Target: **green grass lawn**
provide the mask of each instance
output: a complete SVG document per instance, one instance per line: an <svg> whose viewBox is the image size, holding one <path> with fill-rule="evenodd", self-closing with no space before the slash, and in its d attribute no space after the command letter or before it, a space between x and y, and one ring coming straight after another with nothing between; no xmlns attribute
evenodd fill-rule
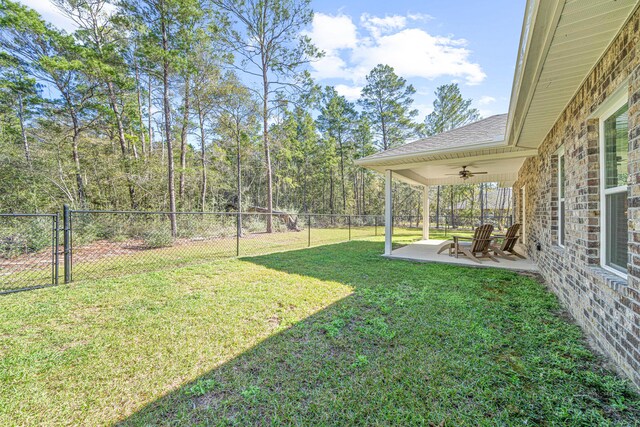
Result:
<svg viewBox="0 0 640 427"><path fill-rule="evenodd" d="M78 283L1 297L0 319L0 425L174 425L437 425L443 421L448 425L638 425L640 402L626 383L602 367L599 359L588 349L580 329L566 320L555 297L534 279L506 271L389 260L380 257L383 245L380 238L238 259L229 259L158 272ZM410 235L396 238L397 245L416 238Z"/></svg>

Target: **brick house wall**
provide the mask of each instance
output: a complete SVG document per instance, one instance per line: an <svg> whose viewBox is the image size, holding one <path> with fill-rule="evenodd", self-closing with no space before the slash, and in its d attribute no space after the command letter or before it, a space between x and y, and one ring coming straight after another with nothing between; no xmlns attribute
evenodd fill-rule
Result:
<svg viewBox="0 0 640 427"><path fill-rule="evenodd" d="M531 258L537 263L546 282L590 337L593 345L609 358L620 372L640 388L640 8L636 10L580 87L541 144L537 156L526 160L514 185L517 220L522 218L521 188L525 186L526 247ZM624 279L600 267L600 203L599 120L591 117L598 107L623 84L628 92L629 116L629 178L628 193L629 251L628 280ZM565 165L565 182L566 228L564 249L557 242L558 213L558 197L557 184L558 162L557 150L564 145ZM541 250L535 248L539 242Z"/></svg>

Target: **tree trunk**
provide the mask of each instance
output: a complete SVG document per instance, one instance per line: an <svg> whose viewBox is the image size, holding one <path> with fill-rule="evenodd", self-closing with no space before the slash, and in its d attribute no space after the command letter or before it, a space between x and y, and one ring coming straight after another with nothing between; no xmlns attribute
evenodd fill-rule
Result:
<svg viewBox="0 0 640 427"><path fill-rule="evenodd" d="M62 85L56 84L63 96L67 105L72 122L73 129L72 138L72 157L74 164L77 188L78 202L82 208L86 208L86 201L85 184L82 176L78 148L78 141L80 134L80 129L77 114L69 96Z"/></svg>
<svg viewBox="0 0 640 427"><path fill-rule="evenodd" d="M30 148L28 140L24 123L24 108L22 95L18 93L18 104L19 108L18 111L18 115L20 126L23 145L24 152L26 161L30 168L32 167Z"/></svg>
<svg viewBox="0 0 640 427"><path fill-rule="evenodd" d="M173 156L171 134L171 117L169 91L169 61L167 55L169 48L165 17L161 17L162 46L165 54L163 61L163 102L165 121L165 135L167 147L168 179L168 184L170 213L171 233L174 238L177 236L176 207L175 199L174 176L174 171Z"/></svg>
<svg viewBox="0 0 640 427"><path fill-rule="evenodd" d="M198 112L200 134L201 152L201 157L202 177L201 182L200 205L201 211L204 212L206 204L207 178L206 155L206 140L204 126L204 113L201 106L198 95L196 93L196 105Z"/></svg>
<svg viewBox="0 0 640 427"><path fill-rule="evenodd" d="M181 166L179 181L179 196L182 206L184 206L185 184L186 162L186 156L187 140L189 120L190 96L190 77L187 73L185 80L183 114L183 118L181 134L180 168Z"/></svg>
<svg viewBox="0 0 640 427"><path fill-rule="evenodd" d="M123 125L118 106L114 87L111 81L107 80L108 95L109 103L115 118L117 127L118 139L120 145L121 155L124 166L129 192L131 207L133 210L137 209L137 204L135 190L131 178L132 173L128 156L127 143Z"/></svg>
<svg viewBox="0 0 640 427"><path fill-rule="evenodd" d="M362 189L361 193L362 201L362 214L366 216L366 200L365 196L366 178L366 173L363 167L362 169Z"/></svg>
<svg viewBox="0 0 640 427"><path fill-rule="evenodd" d="M139 67L136 59L135 66L135 75L137 98L137 103L139 119L140 127L140 137L142 153L143 158L146 160L147 153L145 137L146 135L144 128L143 122L142 105L142 101L140 85L140 78Z"/></svg>
<svg viewBox="0 0 640 427"><path fill-rule="evenodd" d="M330 214L334 215L334 202L333 204L334 196L334 183L332 170L329 171L330 175L330 183L329 200L329 204Z"/></svg>
<svg viewBox="0 0 640 427"><path fill-rule="evenodd" d="M150 74L148 74L148 110L147 114L148 124L149 151L150 156L153 150L153 138L152 115L152 79Z"/></svg>
<svg viewBox="0 0 640 427"><path fill-rule="evenodd" d="M72 155L74 163L77 187L78 200L81 207L84 208L86 207L86 200L85 187L81 171L81 167L79 158L78 145L78 139L80 133L77 118L74 113L72 115L73 130L72 141Z"/></svg>
<svg viewBox="0 0 640 427"><path fill-rule="evenodd" d="M345 184L344 163L344 156L342 138L341 132L339 132L338 139L339 146L340 152L341 174L341 180L343 204L343 213L345 214L347 213L346 208L346 188Z"/></svg>
<svg viewBox="0 0 640 427"><path fill-rule="evenodd" d="M266 64L263 63L263 139L266 168L267 190L267 216L266 233L273 233L272 217L273 207L273 193L272 172L268 134L268 100L269 90Z"/></svg>
<svg viewBox="0 0 640 427"><path fill-rule="evenodd" d="M304 170L303 179L303 210L304 214L309 212L309 207L307 203L307 184L308 164L305 156Z"/></svg>
<svg viewBox="0 0 640 427"><path fill-rule="evenodd" d="M237 200L238 222L238 236L242 238L242 201L241 166L241 146L240 129L240 125L236 119L236 137L237 177Z"/></svg>

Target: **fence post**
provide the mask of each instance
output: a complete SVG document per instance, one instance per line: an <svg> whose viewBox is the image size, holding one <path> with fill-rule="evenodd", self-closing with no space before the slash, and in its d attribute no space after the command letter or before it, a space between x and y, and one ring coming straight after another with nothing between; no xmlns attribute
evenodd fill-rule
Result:
<svg viewBox="0 0 640 427"><path fill-rule="evenodd" d="M63 233L64 255L64 283L70 283L72 279L71 264L71 248L70 211L69 206L65 204L63 208Z"/></svg>
<svg viewBox="0 0 640 427"><path fill-rule="evenodd" d="M310 247L311 241L311 215L307 215L308 225L308 247Z"/></svg>
<svg viewBox="0 0 640 427"><path fill-rule="evenodd" d="M54 230L54 271L54 284L57 285L59 284L59 225L59 213L56 213L54 217L54 223L55 221Z"/></svg>
<svg viewBox="0 0 640 427"><path fill-rule="evenodd" d="M348 225L349 235L349 240L348 238L349 242L351 239L351 217L352 216L348 215Z"/></svg>
<svg viewBox="0 0 640 427"><path fill-rule="evenodd" d="M377 216L374 216L374 235L376 236L378 235L377 230L378 224L377 220Z"/></svg>
<svg viewBox="0 0 640 427"><path fill-rule="evenodd" d="M241 213L242 212L238 211L236 217L236 256L239 256L240 252L240 236L242 231L241 230Z"/></svg>

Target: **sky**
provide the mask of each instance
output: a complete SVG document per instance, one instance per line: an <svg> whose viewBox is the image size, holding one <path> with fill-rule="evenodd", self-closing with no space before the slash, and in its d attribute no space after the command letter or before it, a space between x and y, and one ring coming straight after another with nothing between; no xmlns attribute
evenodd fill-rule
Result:
<svg viewBox="0 0 640 427"><path fill-rule="evenodd" d="M334 85L340 94L353 101L358 98L368 72L378 64L389 64L416 89L414 107L420 111L420 121L432 110L434 92L439 85L457 82L464 97L473 99L473 104L483 117L506 112L508 107L525 4L525 0L384 0L313 0L312 5L315 12L313 24L304 31L325 54L323 58L311 64L311 72L318 84ZM38 11L44 18L59 28L73 31L73 23L65 17L47 0L18 0Z"/></svg>

